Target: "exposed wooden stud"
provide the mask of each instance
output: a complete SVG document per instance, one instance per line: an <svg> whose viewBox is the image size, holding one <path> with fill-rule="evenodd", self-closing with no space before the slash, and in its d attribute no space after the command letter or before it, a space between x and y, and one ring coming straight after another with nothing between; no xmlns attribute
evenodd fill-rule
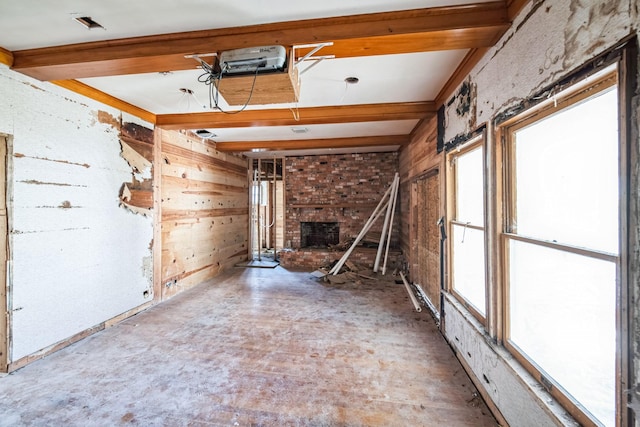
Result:
<svg viewBox="0 0 640 427"><path fill-rule="evenodd" d="M177 130L184 129L248 127L263 126L298 126L312 124L320 124L385 121L392 120L416 120L433 116L436 112L435 102L426 101L424 102L412 102L352 105L300 108L299 115L296 119L289 108L254 110L245 110L240 114L230 115L219 112L191 113L181 114L165 114L156 116L156 125L164 128Z"/></svg>
<svg viewBox="0 0 640 427"><path fill-rule="evenodd" d="M183 57L185 55L255 46L276 44L288 46L349 39L420 33L427 39L433 31L440 37L447 36L453 40L462 32L480 28L495 28L498 33L509 23L506 5L502 0L494 2L337 17L274 23L250 26L178 33L103 41L18 51L14 52L14 69L41 80L55 80L188 69L193 68L194 61Z"/></svg>
<svg viewBox="0 0 640 427"><path fill-rule="evenodd" d="M152 124L156 124L156 115L152 113L115 97L76 80L57 80L50 82L52 83L69 90L120 110L129 113L146 121Z"/></svg>

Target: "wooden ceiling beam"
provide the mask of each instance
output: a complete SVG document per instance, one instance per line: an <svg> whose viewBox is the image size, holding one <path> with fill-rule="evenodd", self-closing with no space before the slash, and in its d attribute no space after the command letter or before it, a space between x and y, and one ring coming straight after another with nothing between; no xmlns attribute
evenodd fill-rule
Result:
<svg viewBox="0 0 640 427"><path fill-rule="evenodd" d="M13 69L41 80L57 80L187 69L194 68L196 64L193 59L186 59L183 55L212 53L231 49L273 44L288 46L318 42L373 38L373 41L384 43L387 36L415 35L407 44L433 36L438 40L449 40L462 48L467 43L472 44L468 48L474 47L478 42L472 39L475 31L479 34L501 30L509 25L508 12L504 1L494 2L326 18L284 22L240 27L159 35L14 51ZM398 44L401 38L391 42Z"/></svg>
<svg viewBox="0 0 640 427"><path fill-rule="evenodd" d="M497 34L509 26L499 26L468 28L457 30L436 31L428 33L418 33L382 36L334 41L332 46L325 46L316 55L332 55L336 58L342 58L409 53L475 48L492 46ZM297 58L304 56L311 49L298 49L296 54Z"/></svg>
<svg viewBox="0 0 640 427"><path fill-rule="evenodd" d="M354 148L378 146L384 146L403 145L409 142L409 135L392 135L390 136L356 137L344 138L320 139L293 140L275 141L252 141L216 142L216 150L223 152L244 152L257 150L262 151L276 151L295 150L316 149L339 148Z"/></svg>
<svg viewBox="0 0 640 427"><path fill-rule="evenodd" d="M9 51L1 47L0 48L0 63L6 65L10 67L13 65L14 58L12 52Z"/></svg>
<svg viewBox="0 0 640 427"><path fill-rule="evenodd" d="M155 124L156 119L156 115L148 111L131 104L113 96L85 84L76 80L57 80L50 82L56 85L90 98L94 100L131 114L140 118L150 123Z"/></svg>
<svg viewBox="0 0 640 427"><path fill-rule="evenodd" d="M177 114L164 114L156 116L156 125L163 128L176 130L185 129L206 129L269 126L299 126L315 124L324 124L422 119L436 113L435 102L422 102L349 105L303 108L299 108L294 114L290 108L258 110L246 110L239 114L232 115L219 112L191 113Z"/></svg>

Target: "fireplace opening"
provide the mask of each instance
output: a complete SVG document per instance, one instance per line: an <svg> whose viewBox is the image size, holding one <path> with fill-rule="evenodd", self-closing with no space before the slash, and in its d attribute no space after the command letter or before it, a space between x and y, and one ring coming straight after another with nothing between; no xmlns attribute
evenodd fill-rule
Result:
<svg viewBox="0 0 640 427"><path fill-rule="evenodd" d="M335 245L339 243L339 222L301 222L301 248L325 248L329 245Z"/></svg>

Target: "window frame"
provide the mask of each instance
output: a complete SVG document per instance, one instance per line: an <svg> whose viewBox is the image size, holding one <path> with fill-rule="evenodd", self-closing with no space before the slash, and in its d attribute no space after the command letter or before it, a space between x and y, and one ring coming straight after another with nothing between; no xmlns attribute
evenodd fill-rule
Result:
<svg viewBox="0 0 640 427"><path fill-rule="evenodd" d="M483 128L476 132L466 141L449 150L446 155L446 166L447 208L446 227L449 238L447 238L447 273L446 289L456 300L466 308L470 314L486 327L490 317L490 307L491 303L488 284L487 229L487 197L486 184L488 180L486 165L486 130ZM485 300L484 315L462 294L454 288L454 243L452 239L454 225L465 227L483 232L483 242L484 288ZM481 226L468 224L457 220L457 200L456 159L477 149L482 150L483 208L483 222Z"/></svg>
<svg viewBox="0 0 640 427"><path fill-rule="evenodd" d="M616 405L616 425L623 425L627 415L622 406L621 379L624 375L622 355L624 335L620 327L624 322L620 295L624 280L622 270L625 247L624 239L626 203L626 147L623 126L624 108L622 72L618 63L615 69L595 79L585 79L569 87L561 93L543 102L500 124L497 132L503 167L502 184L504 190L502 200L502 231L500 235L500 255L502 259L501 279L502 283L502 302L500 312L501 330L503 345L514 357L577 421L586 426L598 425L585 408L565 391L559 383L545 375L541 368L510 340L510 252L509 241L522 242L615 263L616 273L616 359L615 385ZM619 113L618 161L619 173L618 185L619 195L618 215L620 220L618 254L575 246L518 234L516 226L515 169L515 151L513 135L516 131L600 94L613 86L617 88Z"/></svg>

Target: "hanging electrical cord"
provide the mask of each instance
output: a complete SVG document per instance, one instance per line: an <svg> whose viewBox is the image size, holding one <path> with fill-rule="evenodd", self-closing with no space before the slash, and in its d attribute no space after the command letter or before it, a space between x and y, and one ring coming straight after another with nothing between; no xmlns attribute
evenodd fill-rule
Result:
<svg viewBox="0 0 640 427"><path fill-rule="evenodd" d="M209 87L209 104L210 108L226 114L237 114L245 110L251 101L254 91L259 69L257 65L254 71L254 76L248 98L240 110L232 111L225 111L219 104L219 88L223 75L226 70L226 66L218 72L215 70L214 66L210 65L203 61L201 61L201 67L205 72L198 77L198 82L203 83Z"/></svg>

